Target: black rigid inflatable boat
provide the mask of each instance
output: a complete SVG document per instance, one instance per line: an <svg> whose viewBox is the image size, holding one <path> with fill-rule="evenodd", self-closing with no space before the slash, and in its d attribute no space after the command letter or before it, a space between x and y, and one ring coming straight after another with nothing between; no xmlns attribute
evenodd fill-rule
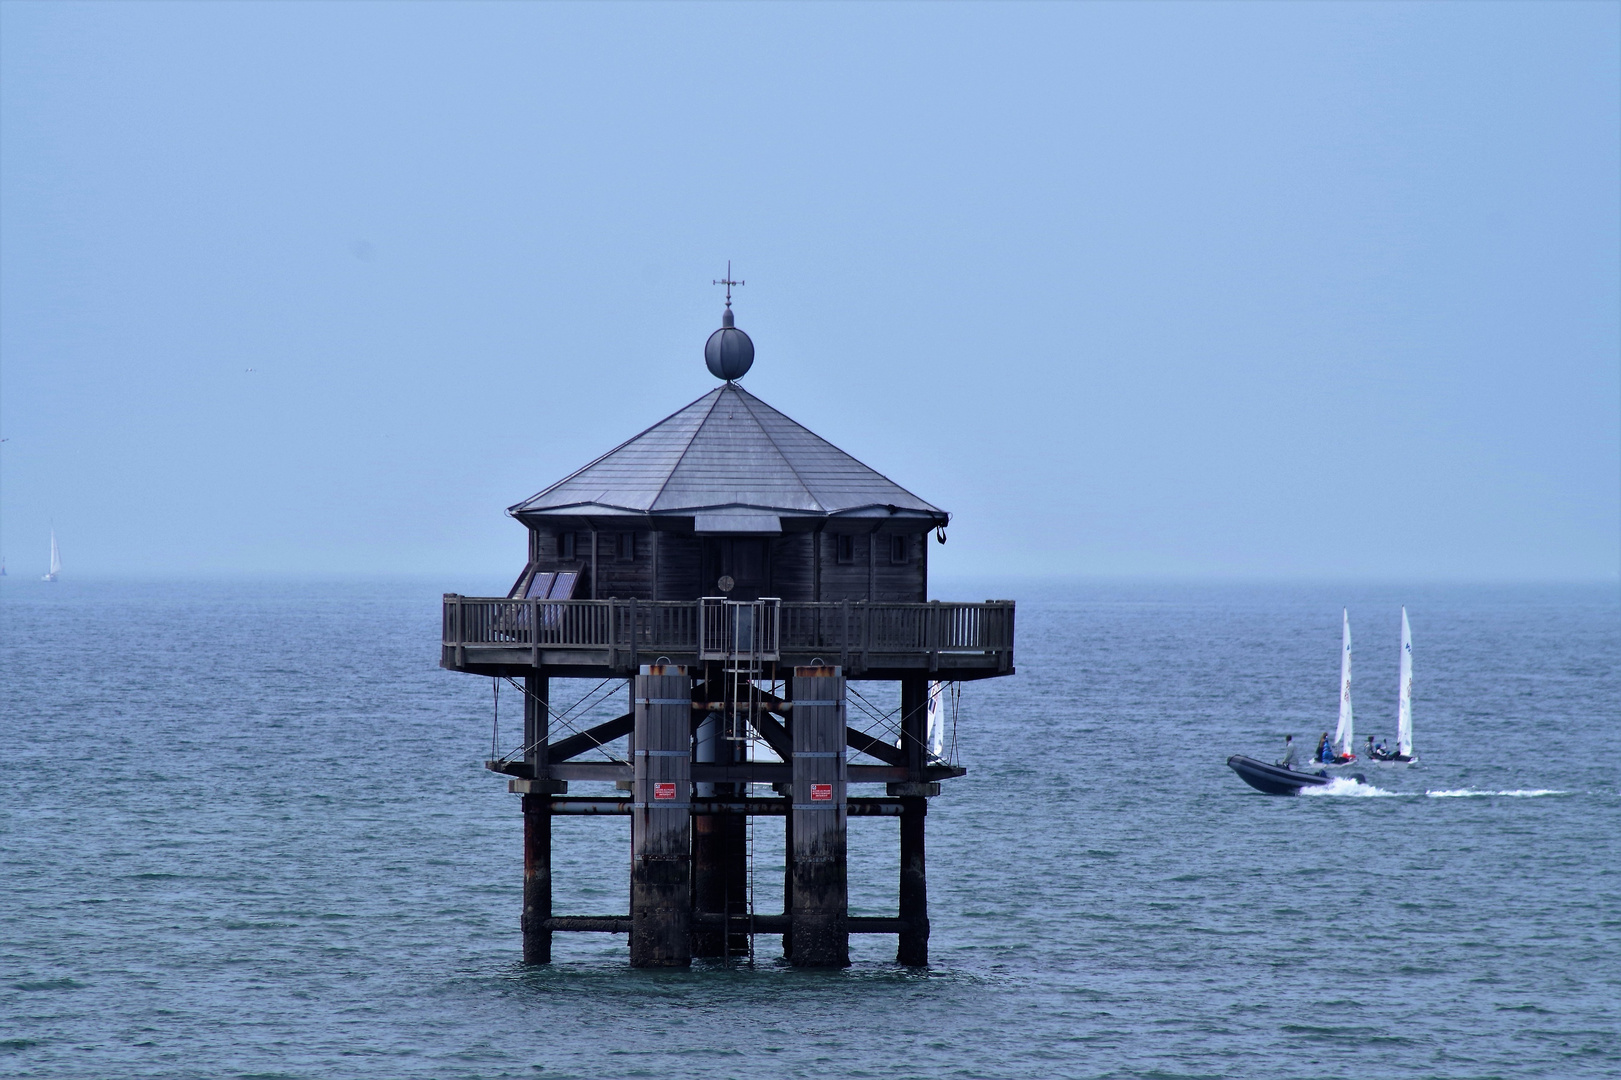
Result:
<svg viewBox="0 0 1621 1080"><path fill-rule="evenodd" d="M1321 769L1315 772L1302 772L1267 763L1242 755L1232 755L1226 763L1247 783L1257 790L1270 795L1296 795L1302 787L1326 786L1334 779ZM1360 783L1365 781L1362 775L1349 777Z"/></svg>

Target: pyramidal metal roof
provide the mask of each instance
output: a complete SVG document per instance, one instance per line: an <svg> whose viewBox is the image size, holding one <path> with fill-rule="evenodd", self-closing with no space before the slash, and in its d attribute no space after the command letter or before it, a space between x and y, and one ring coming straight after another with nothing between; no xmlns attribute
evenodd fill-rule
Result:
<svg viewBox="0 0 1621 1080"><path fill-rule="evenodd" d="M907 516L945 525L949 515L847 454L735 384L725 383L541 492L509 508L508 513L518 518L626 514L746 519L752 510L758 517Z"/></svg>

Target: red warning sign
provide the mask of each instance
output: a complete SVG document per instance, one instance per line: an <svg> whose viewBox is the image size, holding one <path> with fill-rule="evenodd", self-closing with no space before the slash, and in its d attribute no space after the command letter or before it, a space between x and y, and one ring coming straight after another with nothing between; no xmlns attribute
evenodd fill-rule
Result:
<svg viewBox="0 0 1621 1080"><path fill-rule="evenodd" d="M674 800L676 797L676 783L657 782L654 786L654 798L657 800Z"/></svg>
<svg viewBox="0 0 1621 1080"><path fill-rule="evenodd" d="M812 801L832 801L832 785L813 783L811 786L811 797Z"/></svg>

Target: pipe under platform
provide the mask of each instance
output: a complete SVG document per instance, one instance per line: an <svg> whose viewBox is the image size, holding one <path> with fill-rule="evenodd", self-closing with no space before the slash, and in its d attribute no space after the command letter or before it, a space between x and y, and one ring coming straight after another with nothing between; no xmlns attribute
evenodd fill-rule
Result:
<svg viewBox="0 0 1621 1080"><path fill-rule="evenodd" d="M692 917L693 925L711 928L729 928L730 934L751 933L758 935L782 934L790 929L792 917L787 914L725 915L718 913L695 912ZM632 919L627 915L574 915L549 917L545 920L544 929L555 932L629 933L632 929ZM847 916L843 919L845 932L873 934L906 933L909 927L906 919L886 916Z"/></svg>
<svg viewBox="0 0 1621 1080"><path fill-rule="evenodd" d="M790 808L789 800L778 798L763 798L693 797L690 803L690 812L695 815L730 814L757 816L786 816ZM557 797L550 800L550 812L557 816L629 816L632 812L632 799L617 797ZM847 814L859 817L901 817L905 809L905 802L899 798L873 797L848 798L845 803Z"/></svg>

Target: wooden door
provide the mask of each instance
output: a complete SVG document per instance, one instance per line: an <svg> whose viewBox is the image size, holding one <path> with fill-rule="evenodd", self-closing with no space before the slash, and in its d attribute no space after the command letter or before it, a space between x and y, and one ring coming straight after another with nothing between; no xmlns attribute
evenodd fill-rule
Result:
<svg viewBox="0 0 1621 1080"><path fill-rule="evenodd" d="M705 538L703 595L721 595L738 600L751 600L770 595L770 544L765 538L721 538ZM721 588L729 577L731 589Z"/></svg>

